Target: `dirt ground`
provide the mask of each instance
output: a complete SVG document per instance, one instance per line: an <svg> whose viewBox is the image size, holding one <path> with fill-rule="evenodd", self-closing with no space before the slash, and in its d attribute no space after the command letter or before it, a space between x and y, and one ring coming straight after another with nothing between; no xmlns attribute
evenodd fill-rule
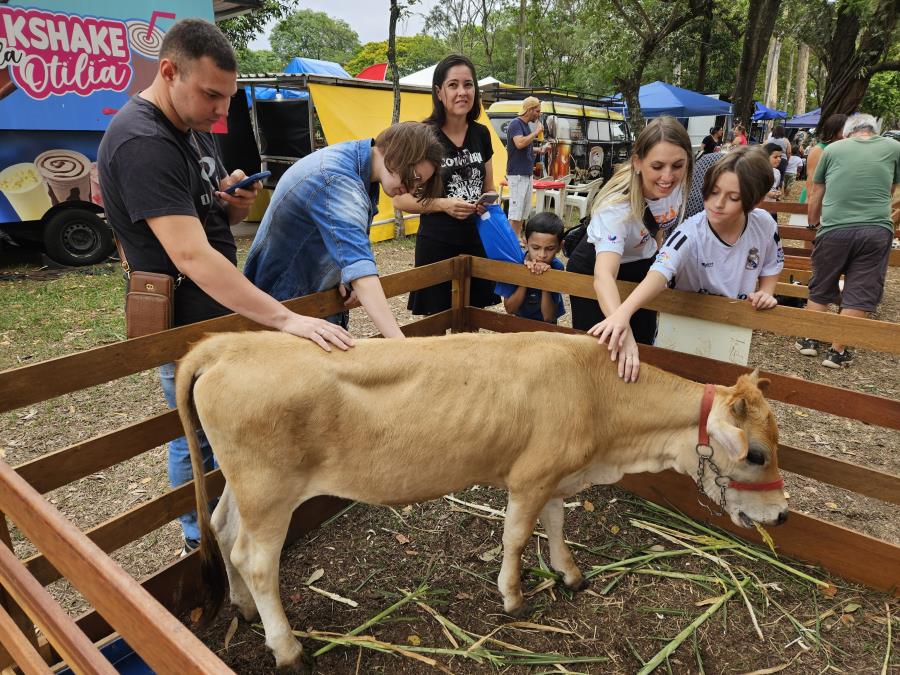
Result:
<svg viewBox="0 0 900 675"><path fill-rule="evenodd" d="M494 582L499 565L500 522L477 506L503 509L502 494L478 487L457 496L470 507L442 500L401 509L357 506L286 551L282 560L282 597L295 630L347 633L425 582L429 590L364 632L383 641L412 648L450 649L454 646L432 612L437 612L476 639L507 623ZM766 564L750 563L731 551L722 558L756 578L746 590L764 636L760 641L741 598L732 598L659 667L672 672L881 673L888 643L889 614L893 626L892 649L885 672L900 672L900 603L895 599L829 577L819 570L803 570L834 585L824 593ZM510 658L495 666L456 655L426 653L454 673L633 672L708 607L702 602L721 595L721 588L708 580L616 572L599 573L589 591L573 595L542 583L541 560L531 547L522 565L536 569L525 582L537 611L528 619L537 626L504 626L486 645L505 653L523 649L560 655L542 665L518 665ZM0 452L14 465L166 409L153 371L148 372L0 415ZM575 552L583 570L670 544L631 523L649 517L647 507L614 488L597 487L573 498L567 516L567 537L585 547ZM164 448L159 448L46 495L52 503L84 530L167 490ZM900 475L899 432L777 403L774 407L784 443ZM834 372L797 353L788 337L755 333L749 363L764 369L898 400L900 377L897 356L859 350L851 367ZM791 508L900 544L900 521L896 507L786 473ZM58 334L38 335L14 321L0 328L0 369L75 351L123 337L114 324L106 336L92 337L87 328L98 317L75 312ZM235 614L228 608L202 637L232 668L242 673L271 672L274 662L264 646L260 627L240 621L228 638ZM317 673L430 673L434 668L409 657L353 647L339 647L317 658ZM176 556L181 547L179 527L174 523L112 554L136 578L151 573ZM7 282L27 288L74 282L78 293L118 275L113 265L95 267L94 276L42 274L27 266L5 271ZM413 244L411 240L376 245L376 256L382 275L412 268ZM719 565L694 556L679 556L658 572L706 577L722 573ZM878 319L900 322L900 274L893 268ZM77 592L61 581L50 588L69 613L79 613L86 605ZM313 585L357 602L357 608L308 590L306 582L320 568L324 573ZM362 336L373 331L363 312L351 312L351 332ZM401 324L412 320L402 295L390 302ZM14 531L17 555L24 557L33 549ZM607 660L559 665L569 655ZM107 311L121 325L121 308L114 297ZM313 652L325 643L306 638L303 643ZM244 254L251 240L242 237L238 242Z"/></svg>

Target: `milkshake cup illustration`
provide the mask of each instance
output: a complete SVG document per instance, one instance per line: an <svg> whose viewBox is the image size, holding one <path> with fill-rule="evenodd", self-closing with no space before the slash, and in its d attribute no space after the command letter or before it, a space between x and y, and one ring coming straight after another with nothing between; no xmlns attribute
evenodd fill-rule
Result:
<svg viewBox="0 0 900 675"><path fill-rule="evenodd" d="M16 84L12 81L9 67L0 69L0 99L4 98L17 89Z"/></svg>
<svg viewBox="0 0 900 675"><path fill-rule="evenodd" d="M132 62L133 76L127 92L129 96L133 95L148 87L153 81L157 73L159 53L165 32L155 26L151 27L149 23L136 20L126 22L128 38L133 55Z"/></svg>
<svg viewBox="0 0 900 675"><path fill-rule="evenodd" d="M23 221L38 220L42 218L48 209L52 206L46 185L33 162L13 164L0 172L0 189L8 200L17 214Z"/></svg>
<svg viewBox="0 0 900 675"><path fill-rule="evenodd" d="M103 207L104 205L99 180L99 175L97 163L95 162L91 164L90 177L91 201L96 204Z"/></svg>
<svg viewBox="0 0 900 675"><path fill-rule="evenodd" d="M58 203L71 200L90 201L90 176L91 162L87 157L76 151L56 149L41 153L35 160L34 164L51 189L51 197L54 203Z"/></svg>

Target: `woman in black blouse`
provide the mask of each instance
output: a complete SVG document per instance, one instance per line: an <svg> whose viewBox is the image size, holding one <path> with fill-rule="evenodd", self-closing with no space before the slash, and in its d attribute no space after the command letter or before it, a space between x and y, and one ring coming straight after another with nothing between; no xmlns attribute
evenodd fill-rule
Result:
<svg viewBox="0 0 900 675"><path fill-rule="evenodd" d="M493 153L490 134L487 127L475 121L481 114L480 95L474 66L466 56L449 55L436 66L433 78L433 112L424 122L435 127L446 153L441 172L444 188L444 195L425 204L409 194L396 197L393 202L395 207L406 212L421 214L415 249L415 267L421 266L464 254L486 256L476 226L478 214L485 209L475 205L482 193L496 190L491 160ZM430 315L451 308L451 283L447 282L411 293L408 306L414 315ZM482 307L499 303L499 298L493 293L494 283L473 278L470 293L470 305Z"/></svg>

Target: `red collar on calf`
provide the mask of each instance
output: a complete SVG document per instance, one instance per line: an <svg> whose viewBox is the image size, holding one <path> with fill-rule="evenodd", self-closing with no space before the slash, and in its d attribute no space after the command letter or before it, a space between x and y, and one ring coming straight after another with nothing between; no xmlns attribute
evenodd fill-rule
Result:
<svg viewBox="0 0 900 675"><path fill-rule="evenodd" d="M705 446L709 447L709 437L707 429L707 422L715 396L716 390L714 384L706 384L701 402L701 406L698 433L698 446ZM784 481L781 477L776 480L762 483L750 483L737 481L733 479L729 479L729 487L736 490L751 491L765 491L782 489L784 486Z"/></svg>

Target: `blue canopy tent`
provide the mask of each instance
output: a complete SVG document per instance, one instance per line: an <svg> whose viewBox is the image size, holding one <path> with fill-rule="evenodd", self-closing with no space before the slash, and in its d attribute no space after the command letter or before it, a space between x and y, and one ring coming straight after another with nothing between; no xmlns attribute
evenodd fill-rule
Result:
<svg viewBox="0 0 900 675"><path fill-rule="evenodd" d="M294 57L285 68L283 72L290 74L304 74L327 75L351 79L351 75L338 64L334 62L301 57ZM308 99L308 92L294 89L285 89L266 87L256 87L254 91L256 100L273 100L277 98L292 99ZM248 105L252 105L249 87L246 91L248 101Z"/></svg>
<svg viewBox="0 0 900 675"><path fill-rule="evenodd" d="M664 115L669 115L679 118L699 116L731 115L731 107L729 103L660 81L656 81L639 87L639 101L643 117L656 117ZM627 104L623 104L620 110L627 114ZM617 98L621 98L621 94L616 94Z"/></svg>
<svg viewBox="0 0 900 675"><path fill-rule="evenodd" d="M755 110L751 117L752 121L762 121L769 120L786 119L788 116L787 112L772 109L765 106L758 101L755 101Z"/></svg>
<svg viewBox="0 0 900 675"><path fill-rule="evenodd" d="M817 126L819 122L821 113L821 108L817 108L801 115L798 115L785 122L784 127L800 128L813 128Z"/></svg>

